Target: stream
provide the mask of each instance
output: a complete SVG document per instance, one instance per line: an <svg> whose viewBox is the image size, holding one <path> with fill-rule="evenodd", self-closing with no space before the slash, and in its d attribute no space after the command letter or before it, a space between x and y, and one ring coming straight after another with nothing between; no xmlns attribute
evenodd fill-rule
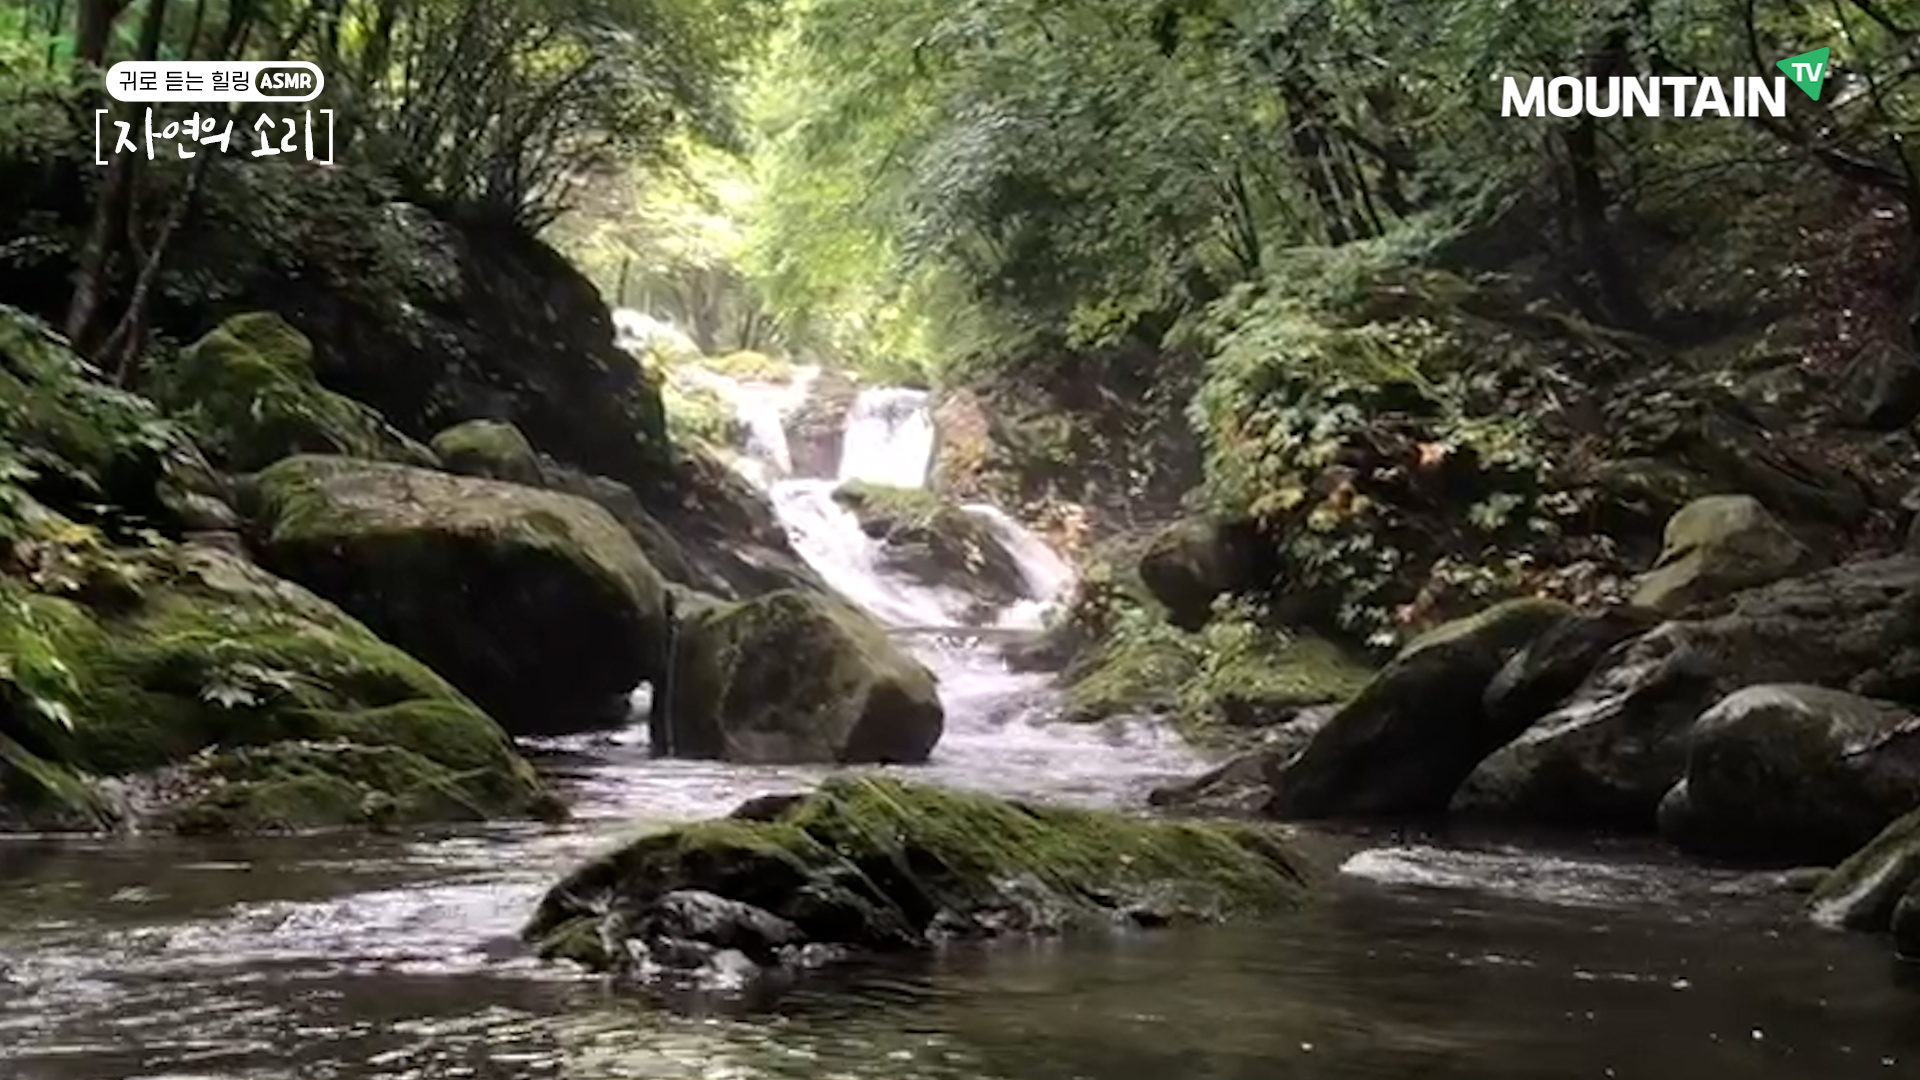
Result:
<svg viewBox="0 0 1920 1080"><path fill-rule="evenodd" d="M1746 891L1741 876L1679 864L1654 848L1589 842L1569 848L1390 833L1336 835L1345 869L1304 913L1275 925L982 947L838 971L773 998L651 998L528 957L515 934L543 889L572 864L637 829L723 813L750 795L807 788L828 771L650 759L642 723L623 731L530 743L529 752L576 807L567 825L494 825L381 836L347 834L217 841L164 838L0 839L0 1078L7 1080L566 1078L1134 1080L1138 1078L1699 1077L1716 1070L1746 1079L1920 1076L1920 991L1892 968L1884 942L1812 928L1793 896ZM901 773L954 786L1090 806L1138 807L1151 786L1205 769L1209 761L1148 719L1077 728L1047 723L1058 707L1047 677L1008 673L990 645L999 628L1031 626L1072 579L1056 557L998 510L978 507L1021 564L1031 595L983 628L955 625L968 600L887 576L872 544L829 496L837 479L923 484L933 439L924 394L868 390L854 408L839 477L793 477L766 394L738 388L754 451L741 468L765 486L801 553L830 583L892 625L940 677L948 729L930 764Z"/></svg>

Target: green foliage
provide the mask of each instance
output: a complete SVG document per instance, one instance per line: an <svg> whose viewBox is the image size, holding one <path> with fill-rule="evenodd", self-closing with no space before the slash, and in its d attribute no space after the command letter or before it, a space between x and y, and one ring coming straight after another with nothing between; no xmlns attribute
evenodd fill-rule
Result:
<svg viewBox="0 0 1920 1080"><path fill-rule="evenodd" d="M1321 258L1322 270L1240 290L1214 307L1199 333L1215 342L1215 354L1190 414L1207 452L1204 494L1213 512L1225 518L1251 518L1274 539L1290 589L1327 597L1335 626L1380 645L1392 644L1442 555L1472 564L1503 565L1506 551L1556 529L1565 501L1549 498L1552 467L1523 394L1570 354L1482 313L1497 303L1459 278L1406 264L1406 245L1352 245ZM1498 592L1501 584L1453 582L1481 595Z"/></svg>

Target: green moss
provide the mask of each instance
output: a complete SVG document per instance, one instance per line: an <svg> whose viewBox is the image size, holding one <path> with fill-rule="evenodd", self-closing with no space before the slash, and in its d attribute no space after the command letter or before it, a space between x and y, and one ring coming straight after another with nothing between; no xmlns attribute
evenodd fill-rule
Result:
<svg viewBox="0 0 1920 1080"><path fill-rule="evenodd" d="M970 914L1002 905L1020 881L1037 885L1072 927L1109 924L1117 912L1143 903L1168 914L1207 919L1275 913L1297 906L1312 870L1288 836L1273 828L1241 824L1155 821L1102 812L1025 804L878 777L834 777L772 821L726 820L687 826L642 837L620 851L582 867L550 892L525 933L551 954L582 932L577 920L611 904L630 911L675 888L704 888L772 911L794 921L816 939L880 947L924 944L926 929L941 912Z"/></svg>
<svg viewBox="0 0 1920 1080"><path fill-rule="evenodd" d="M0 304L0 460L25 468L27 486L46 504L75 518L114 517L140 518L163 515L162 486L174 467L199 456L175 426L165 421L150 401L96 381L97 374L45 325L16 309Z"/></svg>
<svg viewBox="0 0 1920 1080"><path fill-rule="evenodd" d="M281 462L259 474L257 487L269 545L325 547L358 542L380 542L415 535L466 538L489 548L544 551L619 589L644 609L657 609L665 586L620 524L597 505L570 495L447 475L398 465L336 457L298 456Z"/></svg>
<svg viewBox="0 0 1920 1080"><path fill-rule="evenodd" d="M1173 717L1191 740L1211 741L1226 737L1234 729L1260 728L1289 720L1299 707L1346 701L1372 678L1374 668L1357 652L1314 635L1281 632L1244 617L1223 617L1197 632L1187 632L1136 610L1128 615L1107 640L1068 669L1064 679L1067 721L1088 722L1124 714L1156 713Z"/></svg>
<svg viewBox="0 0 1920 1080"><path fill-rule="evenodd" d="M460 473L538 486L544 483L543 469L533 446L523 433L509 422L476 419L445 430L433 438L431 448L447 469Z"/></svg>
<svg viewBox="0 0 1920 1080"><path fill-rule="evenodd" d="M794 367L790 362L769 356L765 353L749 350L741 350L722 356L699 361L699 365L737 380L751 382L790 382L794 375Z"/></svg>
<svg viewBox="0 0 1920 1080"><path fill-rule="evenodd" d="M542 724L574 722L609 707L641 681L660 675L668 629L665 583L622 525L600 506L583 498L527 486L378 462L304 456L285 460L257 474L252 508L262 563L336 600L376 632L429 663L513 731L540 730Z"/></svg>
<svg viewBox="0 0 1920 1080"><path fill-rule="evenodd" d="M661 395L669 435L676 445L701 444L723 447L737 446L746 432L734 408L712 389L669 378L663 385Z"/></svg>
<svg viewBox="0 0 1920 1080"><path fill-rule="evenodd" d="M539 785L500 728L439 676L314 595L221 552L200 548L170 548L124 555L144 583L135 599L108 610L0 582L0 654L21 654L25 647L54 658L64 677L56 684L41 683L36 692L64 720L32 727L38 756L78 776L135 774L184 761L203 750L312 740L402 751L448 775L463 774L471 803L501 814L526 812L539 798Z"/></svg>
<svg viewBox="0 0 1920 1080"><path fill-rule="evenodd" d="M841 484L833 493L834 500L852 511L869 531L883 534L903 530L929 529L950 525L966 528L971 521L955 506L934 493L925 489L897 487L855 480Z"/></svg>
<svg viewBox="0 0 1920 1080"><path fill-rule="evenodd" d="M192 345L157 373L150 386L157 401L184 418L210 456L234 471L250 471L300 452L326 452L428 465L435 464L433 453L391 427L375 410L322 387L314 373L311 343L275 314L255 313L233 317Z"/></svg>
<svg viewBox="0 0 1920 1080"><path fill-rule="evenodd" d="M1474 614L1442 624L1408 642L1399 652L1398 659L1404 659L1426 649L1468 636L1485 636L1491 647L1499 649L1515 648L1574 614L1574 609L1563 601L1544 597L1519 597L1492 605Z"/></svg>
<svg viewBox="0 0 1920 1080"><path fill-rule="evenodd" d="M539 791L530 771L455 770L399 746L285 742L270 746L222 751L194 764L184 782L198 793L166 813L165 823L182 833L280 832L362 824L385 827L430 822L485 820L502 804L531 806Z"/></svg>

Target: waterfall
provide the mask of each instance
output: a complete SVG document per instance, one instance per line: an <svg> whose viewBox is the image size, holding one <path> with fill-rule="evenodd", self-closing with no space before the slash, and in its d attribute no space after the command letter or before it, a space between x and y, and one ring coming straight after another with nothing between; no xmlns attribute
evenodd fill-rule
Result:
<svg viewBox="0 0 1920 1080"><path fill-rule="evenodd" d="M856 480L902 488L924 487L934 454L935 431L925 391L896 387L878 387L865 390L858 395L849 414L839 470L840 481Z"/></svg>
<svg viewBox="0 0 1920 1080"><path fill-rule="evenodd" d="M926 487L935 449L936 435L927 391L898 387L871 387L860 391L847 414L836 480L793 479L793 460L785 420L805 404L821 369L801 367L792 383L746 382L684 361L669 368L669 378L715 394L732 408L746 434L730 464L766 493L796 552L837 591L890 626L905 628L948 628L968 625L979 619L979 598L917 580L887 567L883 542L865 535L856 516L832 497L835 490L848 480L915 489ZM1046 612L1064 597L1075 579L1071 568L1038 537L997 507L974 503L962 509L982 521L1019 568L1026 596L993 617L994 625L1009 628L1036 628ZM643 342L672 337L672 326L629 313L630 317L617 319L624 339Z"/></svg>
<svg viewBox="0 0 1920 1080"><path fill-rule="evenodd" d="M1066 599L1075 581L1075 575L1070 565L1038 536L996 506L988 504L967 504L963 509L986 523L997 541L1015 562L1025 583L1027 598L1002 612L997 624L1005 628L1039 629L1048 611Z"/></svg>
<svg viewBox="0 0 1920 1080"><path fill-rule="evenodd" d="M769 493L779 520L787 530L796 551L830 586L889 625L900 627L944 627L959 624L971 598L951 590L930 587L887 570L882 564L882 543L865 534L855 516L832 497L839 480L791 480L774 484Z"/></svg>

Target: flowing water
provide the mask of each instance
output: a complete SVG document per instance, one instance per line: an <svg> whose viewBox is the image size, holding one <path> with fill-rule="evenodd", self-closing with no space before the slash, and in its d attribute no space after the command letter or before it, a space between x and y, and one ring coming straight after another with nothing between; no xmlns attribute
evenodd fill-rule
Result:
<svg viewBox="0 0 1920 1080"><path fill-rule="evenodd" d="M0 1079L25 1080L560 1078L778 1078L1068 1080L1463 1077L1820 1078L1920 1075L1920 992L1903 986L1880 941L1812 929L1790 898L1752 894L1737 877L1676 865L1649 851L1591 846L1556 853L1486 841L1358 834L1329 839L1348 853L1345 870L1303 913L1275 925L983 948L838 972L773 999L649 999L528 958L513 936L543 887L569 865L635 829L723 812L748 795L807 787L825 771L650 760L641 732L540 742L529 750L571 797L579 816L566 826L484 826L390 837L346 835L216 842L164 839L0 840ZM981 641L993 631L902 632L940 676L950 723L931 765L902 772L953 785L1093 806L1137 806L1148 787L1205 764L1150 721L1068 729L1045 723L1056 704L1044 678L1006 673ZM798 548L827 575L896 626L923 626L952 610L881 573L819 496L780 478L769 435L755 451ZM907 391L855 412L847 444L859 475L923 482L931 425ZM1028 621L1068 580L1007 521L1008 546L1026 567L1031 601L997 621Z"/></svg>

